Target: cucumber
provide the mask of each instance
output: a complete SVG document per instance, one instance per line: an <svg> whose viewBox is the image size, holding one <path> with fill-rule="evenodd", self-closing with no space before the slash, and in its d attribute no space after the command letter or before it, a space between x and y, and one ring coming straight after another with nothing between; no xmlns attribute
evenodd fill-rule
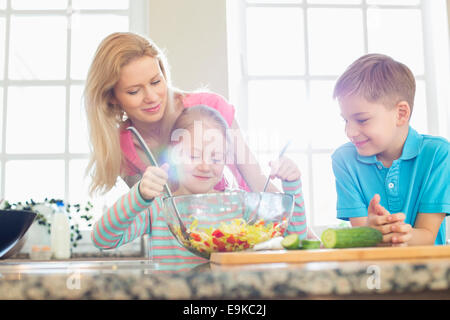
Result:
<svg viewBox="0 0 450 320"><path fill-rule="evenodd" d="M320 247L321 242L318 240L302 240L301 243L301 248L304 249L319 249Z"/></svg>
<svg viewBox="0 0 450 320"><path fill-rule="evenodd" d="M298 235L296 234L290 234L283 238L282 242L281 240L281 245L286 249L290 250L294 250L299 248L300 241Z"/></svg>
<svg viewBox="0 0 450 320"><path fill-rule="evenodd" d="M323 245L327 248L340 248L363 247L367 247L374 246L382 241L382 234L380 231L370 227L352 227L350 228L331 228L327 229L322 233L321 238Z"/></svg>

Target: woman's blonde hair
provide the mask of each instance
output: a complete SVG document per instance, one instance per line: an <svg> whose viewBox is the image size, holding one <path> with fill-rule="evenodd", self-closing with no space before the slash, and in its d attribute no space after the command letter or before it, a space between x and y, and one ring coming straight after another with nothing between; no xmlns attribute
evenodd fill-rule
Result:
<svg viewBox="0 0 450 320"><path fill-rule="evenodd" d="M171 87L168 65L162 52L156 45L149 40L137 34L126 32L124 33L113 33L106 37L100 44L96 52L88 73L84 94L85 103L91 147L90 160L86 172L91 174L92 180L89 190L90 194L97 192L104 193L110 190L116 183L118 177L122 174L121 170L123 158L120 143L120 127L127 118L120 106L111 103L114 94L113 90L115 85L119 80L121 69L133 60L145 56L156 58L168 86L168 105L165 112L172 109L174 91Z"/></svg>

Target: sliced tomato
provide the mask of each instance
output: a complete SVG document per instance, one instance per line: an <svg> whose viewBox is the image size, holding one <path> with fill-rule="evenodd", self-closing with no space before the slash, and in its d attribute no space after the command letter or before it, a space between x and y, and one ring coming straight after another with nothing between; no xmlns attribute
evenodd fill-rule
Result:
<svg viewBox="0 0 450 320"><path fill-rule="evenodd" d="M231 244L235 244L236 243L236 239L232 236L234 235L230 235L227 239L226 241Z"/></svg>
<svg viewBox="0 0 450 320"><path fill-rule="evenodd" d="M199 234L193 233L191 233L191 237L196 241L200 241L202 240Z"/></svg>
<svg viewBox="0 0 450 320"><path fill-rule="evenodd" d="M225 235L218 229L216 229L216 230L212 232L212 236L216 237L217 238L223 237Z"/></svg>

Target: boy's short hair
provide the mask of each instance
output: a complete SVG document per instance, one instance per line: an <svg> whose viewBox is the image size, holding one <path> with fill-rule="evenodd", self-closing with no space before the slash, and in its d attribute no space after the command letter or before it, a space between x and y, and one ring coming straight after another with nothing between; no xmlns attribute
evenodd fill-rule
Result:
<svg viewBox="0 0 450 320"><path fill-rule="evenodd" d="M388 106L393 106L400 101L404 100L408 102L412 112L416 87L415 79L413 74L407 66L383 54L368 54L361 57L352 63L339 78L335 85L333 95L334 99L351 95L356 95L362 97L370 102L380 102Z"/></svg>

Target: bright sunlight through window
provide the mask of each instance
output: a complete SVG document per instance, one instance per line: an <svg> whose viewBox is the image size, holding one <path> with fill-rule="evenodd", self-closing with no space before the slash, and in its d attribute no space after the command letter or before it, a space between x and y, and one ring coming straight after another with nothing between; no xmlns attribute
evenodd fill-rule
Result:
<svg viewBox="0 0 450 320"><path fill-rule="evenodd" d="M416 101L411 123L419 132L447 136L447 125L438 119L447 119L448 100L448 35L445 25L447 21L445 1L395 0L282 0L278 1L262 0L249 0L229 3L229 39L231 100L239 106L238 115L241 125L246 131L249 143L258 156L262 167L268 172L267 162L275 156L286 141L293 140L287 155L296 160L301 169L309 223L316 228L342 223L336 217L336 194L330 156L334 149L347 141L338 106L332 98L333 86L338 77L350 63L362 55L371 52L384 53L408 65L414 73L417 81ZM445 24L439 29L431 27L440 20ZM442 81L447 82L446 88L434 90ZM436 50L437 43L443 43L443 47ZM437 58L443 49L442 59Z"/></svg>

